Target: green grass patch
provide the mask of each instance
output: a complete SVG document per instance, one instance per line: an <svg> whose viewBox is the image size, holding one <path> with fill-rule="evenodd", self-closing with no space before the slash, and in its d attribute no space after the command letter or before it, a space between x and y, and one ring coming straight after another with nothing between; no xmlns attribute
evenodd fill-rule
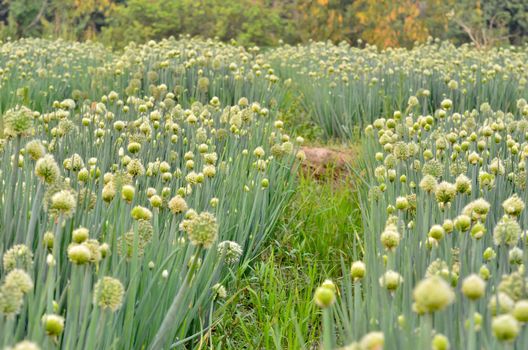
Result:
<svg viewBox="0 0 528 350"><path fill-rule="evenodd" d="M282 349L286 348L297 349L311 348L318 343L320 332L320 320L319 309L312 303L313 293L324 278L337 278L341 273L340 262L342 257L347 262L357 255L357 250L361 248L360 239L361 216L359 210L356 190L352 176L336 178L332 170L323 177L316 179L310 175L301 175L298 189L279 225L277 234L250 269L229 288L230 296L221 312L221 319L211 334L208 346L212 344L215 349L234 349L249 348Z"/></svg>

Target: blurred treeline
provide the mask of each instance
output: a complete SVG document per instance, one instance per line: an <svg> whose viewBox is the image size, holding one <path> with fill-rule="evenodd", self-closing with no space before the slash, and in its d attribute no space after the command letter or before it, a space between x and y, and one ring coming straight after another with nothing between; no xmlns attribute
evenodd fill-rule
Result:
<svg viewBox="0 0 528 350"><path fill-rule="evenodd" d="M457 43L472 42L478 46L488 46L525 43L527 39L528 29L528 0L309 0L0 0L0 39L34 36L57 37L73 40L97 40L114 47L119 48L131 41L139 42L184 34L218 38L225 41L234 40L240 44L270 46L284 42L293 44L310 40L326 40L355 42L359 40L382 47L395 46L411 46L416 42L423 42L430 36L451 40Z"/></svg>

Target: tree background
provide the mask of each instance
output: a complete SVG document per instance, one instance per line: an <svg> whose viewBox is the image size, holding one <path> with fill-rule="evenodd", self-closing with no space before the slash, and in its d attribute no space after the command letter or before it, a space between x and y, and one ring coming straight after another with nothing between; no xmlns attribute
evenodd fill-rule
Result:
<svg viewBox="0 0 528 350"><path fill-rule="evenodd" d="M471 42L480 47L526 43L528 31L528 0L358 0L54 0L0 0L0 39L4 40L32 36L60 38L71 40L97 40L115 48L120 48L130 41L140 42L183 34L206 37L215 37L225 41L233 40L242 45L272 46L284 42L293 44L316 40L346 41L354 43L359 40L382 48L398 46L409 47L431 36L442 39L448 39L458 44Z"/></svg>

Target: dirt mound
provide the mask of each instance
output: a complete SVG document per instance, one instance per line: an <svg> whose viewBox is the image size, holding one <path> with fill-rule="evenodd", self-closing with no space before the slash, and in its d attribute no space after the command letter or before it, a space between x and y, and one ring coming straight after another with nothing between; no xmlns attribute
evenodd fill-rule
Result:
<svg viewBox="0 0 528 350"><path fill-rule="evenodd" d="M349 166L354 162L355 156L355 150L348 148L341 148L337 149L321 147L303 147L303 150L306 155L306 158L303 164L304 169L316 175L325 175L330 168L337 173L349 172Z"/></svg>

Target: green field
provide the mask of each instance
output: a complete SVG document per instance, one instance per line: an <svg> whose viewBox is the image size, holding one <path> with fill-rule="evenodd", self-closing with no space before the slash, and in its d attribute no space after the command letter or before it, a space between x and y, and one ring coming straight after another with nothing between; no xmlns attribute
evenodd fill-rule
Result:
<svg viewBox="0 0 528 350"><path fill-rule="evenodd" d="M325 349L373 350L390 349L525 349L528 345L527 235L528 219L524 206L528 198L528 46L479 49L432 39L409 49L315 42L266 48L237 46L210 39L181 37L128 45L122 50L112 50L98 43L40 39L18 39L0 45L0 349ZM314 147L340 157L313 158Z"/></svg>

